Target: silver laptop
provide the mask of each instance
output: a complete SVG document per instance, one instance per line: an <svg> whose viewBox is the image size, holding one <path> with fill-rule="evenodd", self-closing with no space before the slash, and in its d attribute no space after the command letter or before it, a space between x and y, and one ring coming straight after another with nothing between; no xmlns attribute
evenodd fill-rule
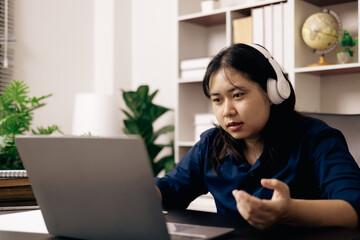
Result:
<svg viewBox="0 0 360 240"><path fill-rule="evenodd" d="M33 136L16 136L15 142L31 183L34 193L43 215L49 233L58 236L86 239L170 239L170 234L210 239L232 231L232 228L219 228L168 223L165 222L159 197L155 189L154 180L144 144L141 139L134 136L106 137Z"/></svg>

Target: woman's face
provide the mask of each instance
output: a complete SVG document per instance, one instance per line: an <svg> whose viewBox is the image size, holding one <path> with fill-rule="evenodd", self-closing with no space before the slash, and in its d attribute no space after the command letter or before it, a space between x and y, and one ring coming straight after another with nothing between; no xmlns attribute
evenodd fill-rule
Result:
<svg viewBox="0 0 360 240"><path fill-rule="evenodd" d="M260 135L269 118L270 112L270 107L271 103L266 94L256 83L246 79L244 76L234 69L229 68L227 69L221 69L211 77L209 85L213 110L218 121L223 129L236 139L244 139L247 143L260 141Z"/></svg>

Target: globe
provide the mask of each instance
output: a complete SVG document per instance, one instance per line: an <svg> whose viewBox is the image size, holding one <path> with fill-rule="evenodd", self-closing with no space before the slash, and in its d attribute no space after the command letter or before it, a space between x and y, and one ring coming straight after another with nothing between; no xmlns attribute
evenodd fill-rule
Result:
<svg viewBox="0 0 360 240"><path fill-rule="evenodd" d="M325 9L324 11L313 14L306 19L302 27L302 37L306 45L313 49L316 54L320 55L320 59L318 63L307 65L310 66L327 65L330 63L326 63L324 59L324 54L328 53L334 49L338 43L338 39L340 35L342 30L341 23L340 19L334 11Z"/></svg>

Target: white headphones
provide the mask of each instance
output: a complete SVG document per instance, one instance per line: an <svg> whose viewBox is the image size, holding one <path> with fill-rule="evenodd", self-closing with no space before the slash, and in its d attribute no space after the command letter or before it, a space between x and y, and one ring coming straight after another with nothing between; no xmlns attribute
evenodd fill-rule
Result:
<svg viewBox="0 0 360 240"><path fill-rule="evenodd" d="M290 86L288 82L285 78L282 71L281 67L266 49L258 45L252 44L246 44L254 48L264 55L264 57L266 57L273 68L276 74L277 80L270 78L267 81L267 93L269 98L272 103L277 105L280 104L286 99L290 96L291 91Z"/></svg>

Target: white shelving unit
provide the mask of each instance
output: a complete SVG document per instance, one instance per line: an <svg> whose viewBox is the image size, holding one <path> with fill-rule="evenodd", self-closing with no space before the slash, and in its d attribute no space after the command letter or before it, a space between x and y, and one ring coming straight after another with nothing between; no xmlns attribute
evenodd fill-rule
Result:
<svg viewBox="0 0 360 240"><path fill-rule="evenodd" d="M306 67L306 65L317 61L317 57L310 51L301 38L300 30L303 23L308 16L325 8L335 11L339 16L342 22L343 27L349 30L353 35L358 36L359 30L359 1L312 1L293 1L294 23L294 67L288 70L292 72L292 77L297 96L297 108L301 110L313 112L342 113L347 114L356 113L360 113L360 66L358 54L360 49L358 43L354 48L355 52L354 63L348 64L336 64L318 67ZM332 63L336 63L336 51L341 48L338 46L333 51L325 55L325 61ZM318 2L321 3L325 2L332 5L317 5Z"/></svg>
<svg viewBox="0 0 360 240"><path fill-rule="evenodd" d="M273 36L273 41L281 37L284 45L284 66L295 89L297 100L296 108L300 111L352 114L360 112L360 67L358 51L360 51L359 42L354 48L355 52L354 63L348 64L336 64L336 51L341 48L338 46L331 52L325 55L325 61L335 64L325 66L313 67L306 67L307 65L318 61L318 57L303 41L301 35L301 29L304 22L311 14L327 9L331 9L337 13L342 21L343 28L348 29L351 34L358 36L359 30L359 2L352 0L330 0L326 1L316 0L266 0L244 1L238 0L239 4L218 9L210 13L202 13L200 7L201 0L178 0L178 15L177 19L178 33L178 59L177 102L175 126L175 141L176 161L180 160L183 155L194 145L194 118L195 114L212 113L210 102L203 94L202 85L202 79L196 79L186 80L181 78L180 64L182 60L214 56L221 49L232 44L232 20L252 15L252 9L264 7L271 5L282 4L283 12L286 19L283 24L283 36Z"/></svg>

